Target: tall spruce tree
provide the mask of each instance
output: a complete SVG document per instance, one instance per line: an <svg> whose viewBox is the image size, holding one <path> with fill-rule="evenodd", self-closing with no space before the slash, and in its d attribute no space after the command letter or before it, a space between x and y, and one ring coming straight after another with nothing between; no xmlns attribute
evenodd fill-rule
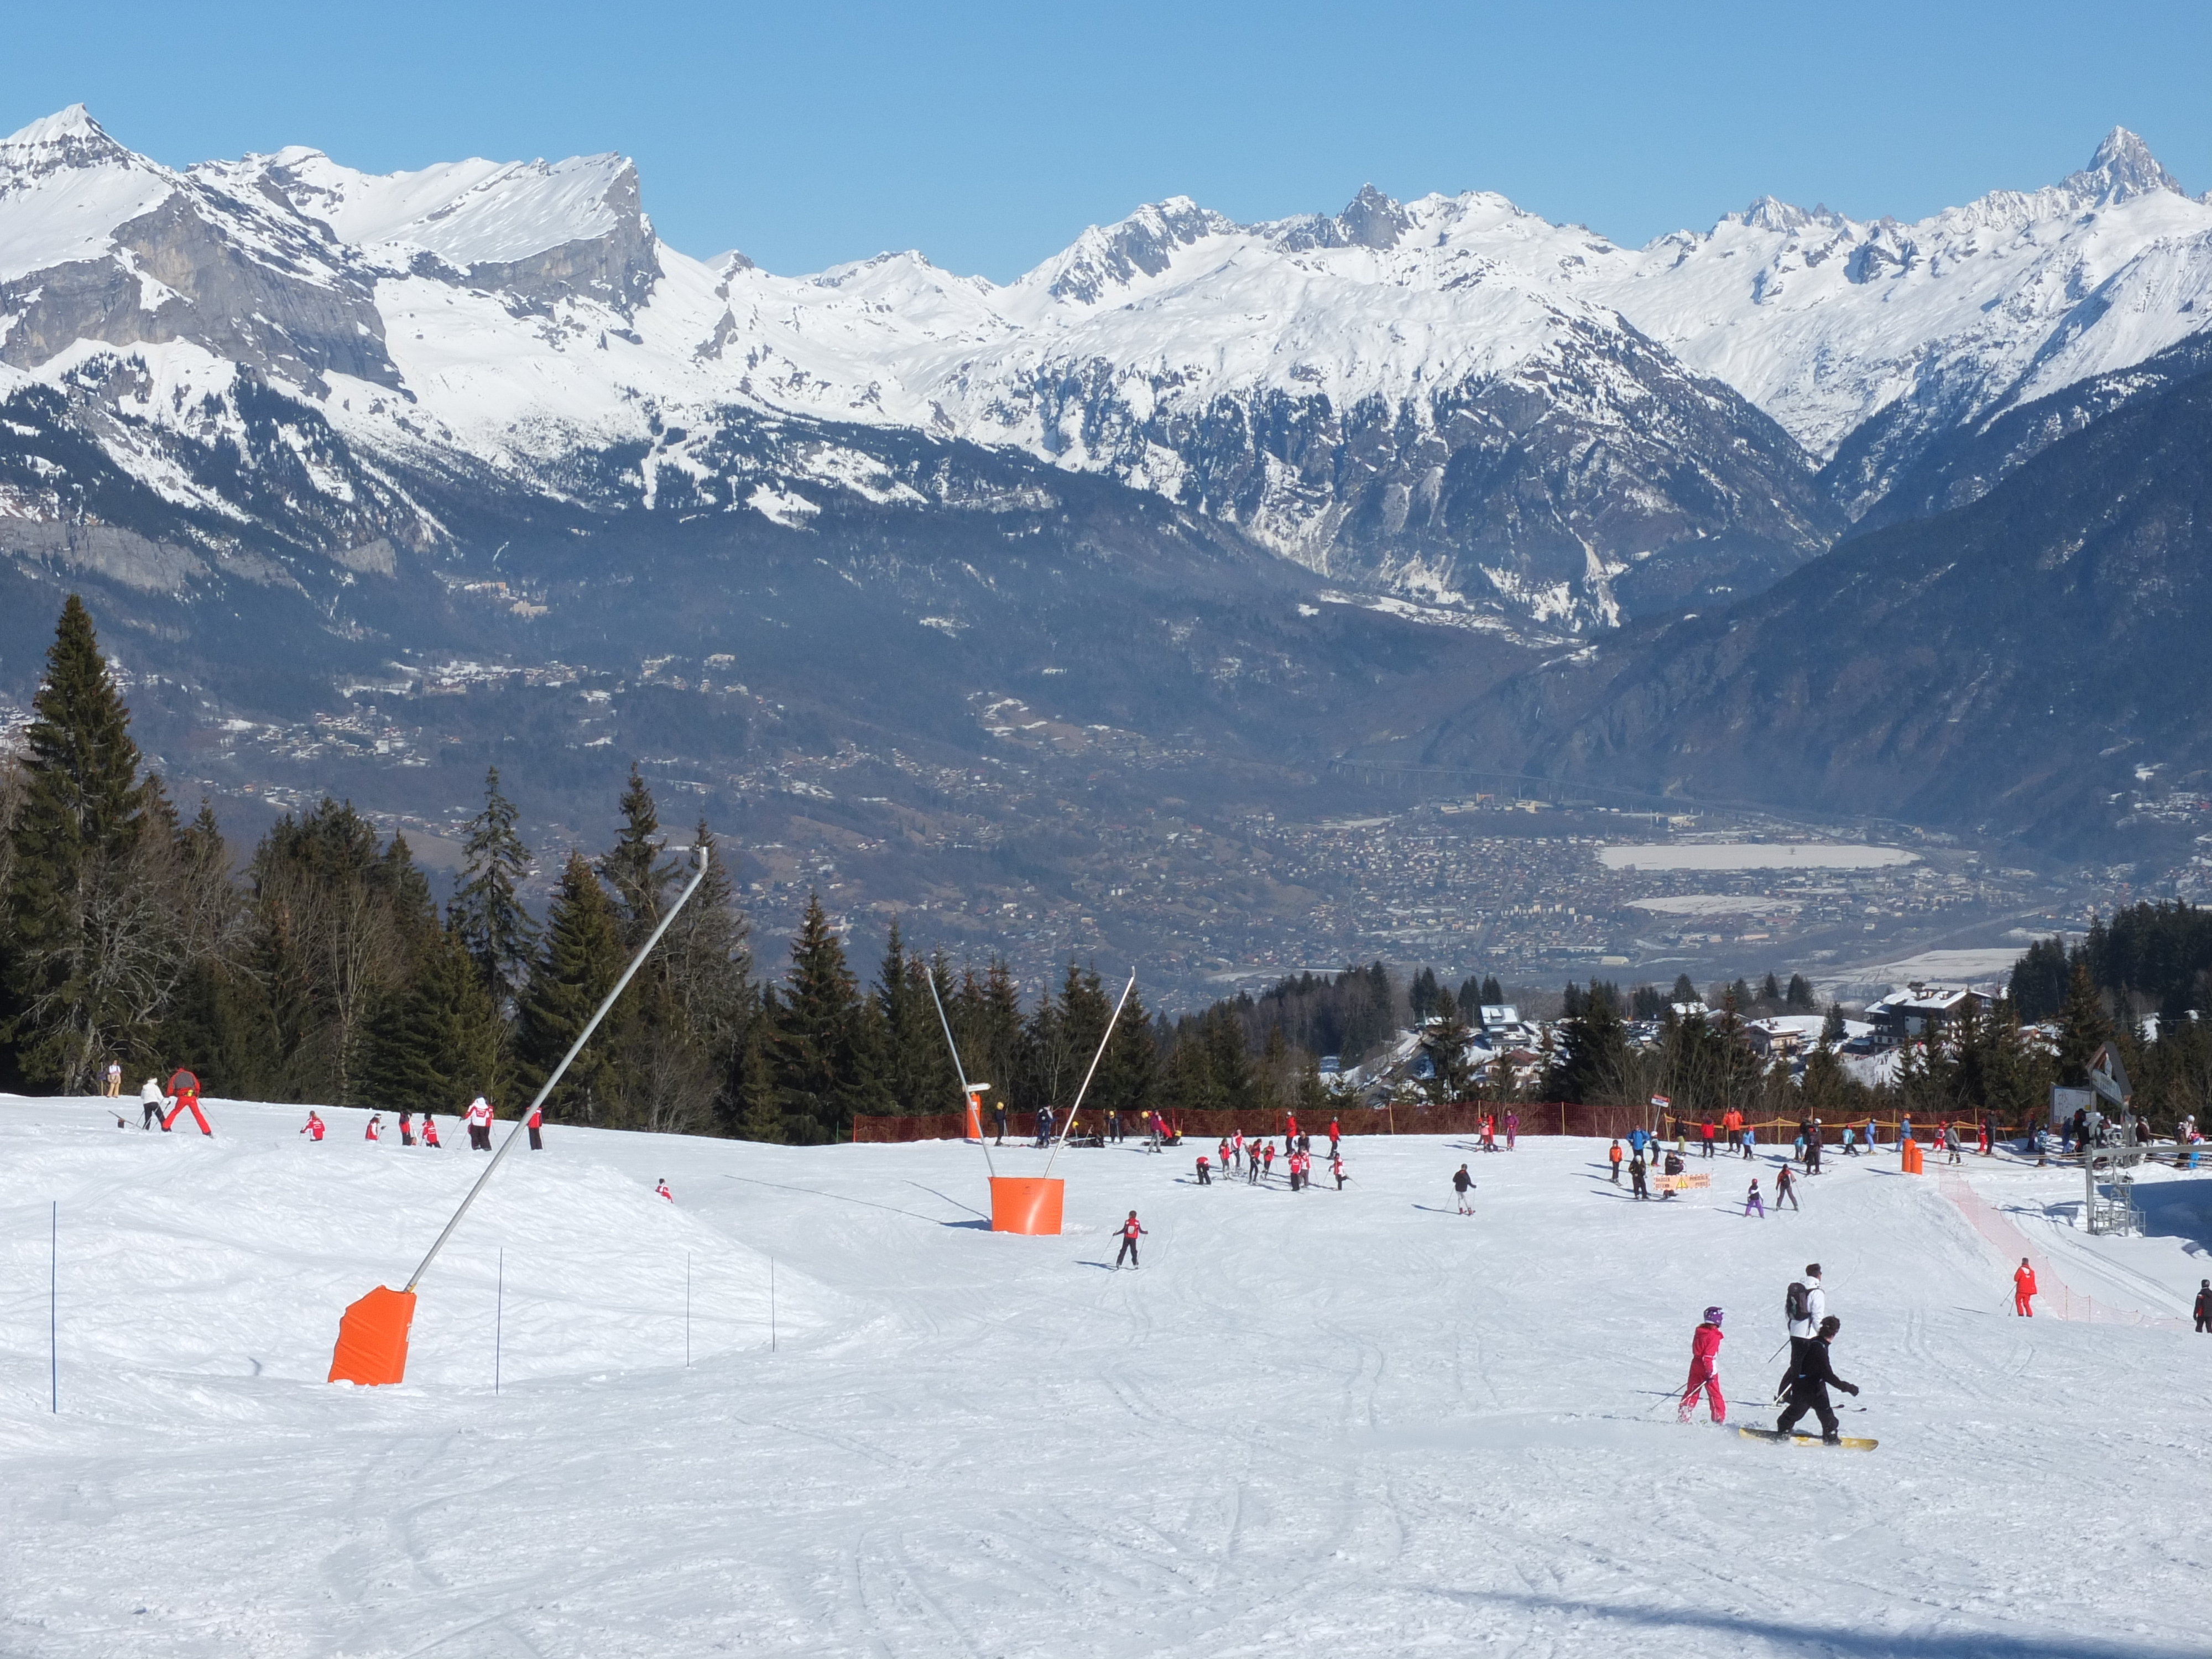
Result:
<svg viewBox="0 0 2212 1659"><path fill-rule="evenodd" d="M530 853L517 834L518 810L501 793L497 768L487 769L484 805L470 823L464 845L465 872L448 912L494 1004L504 1010L520 994L528 976L538 931L520 901L518 889L530 869Z"/></svg>
<svg viewBox="0 0 2212 1659"><path fill-rule="evenodd" d="M7 1030L27 1080L72 1091L88 1087L113 1052L146 1059L160 1006L145 978L168 945L147 860L163 826L148 822L148 792L125 706L99 649L89 613L74 593L65 601L25 736L24 792L9 834L12 857L7 902L6 977L12 1004Z"/></svg>
<svg viewBox="0 0 2212 1659"><path fill-rule="evenodd" d="M1557 1099L1576 1103L1616 1103L1626 1097L1632 1066L1626 1030L1614 994L1592 981L1582 1001L1582 1012L1567 1029L1546 1088Z"/></svg>
<svg viewBox="0 0 2212 1659"><path fill-rule="evenodd" d="M858 1036L861 1000L842 945L817 896L811 895L799 932L792 941L790 969L772 1014L768 1048L787 1139L799 1145L832 1140L850 1126L854 1105L865 1094Z"/></svg>
<svg viewBox="0 0 2212 1659"><path fill-rule="evenodd" d="M615 847L600 860L599 869L612 890L621 920L623 941L634 951L658 924L665 906L667 889L680 871L678 863L665 856L653 798L635 763L619 803L622 823Z"/></svg>
<svg viewBox="0 0 2212 1659"><path fill-rule="evenodd" d="M2064 1003L2059 1015L2057 1082L2067 1086L2085 1086L2088 1081L2089 1066L2099 1048L2112 1038L2113 1030L2084 956L2076 957L2071 967Z"/></svg>
<svg viewBox="0 0 2212 1659"><path fill-rule="evenodd" d="M548 912L544 943L519 1006L515 1047L520 1081L532 1092L542 1086L615 984L625 963L617 914L592 866L580 852L571 851ZM617 1098L610 1045L595 1040L577 1057L547 1103L548 1115L574 1121L595 1121Z"/></svg>
<svg viewBox="0 0 2212 1659"><path fill-rule="evenodd" d="M456 927L449 926L428 938L405 980L386 988L368 1022L360 1069L359 1095L364 1103L389 1109L459 1111L479 1091L496 1102L507 1090L501 1060L501 1021L468 943Z"/></svg>

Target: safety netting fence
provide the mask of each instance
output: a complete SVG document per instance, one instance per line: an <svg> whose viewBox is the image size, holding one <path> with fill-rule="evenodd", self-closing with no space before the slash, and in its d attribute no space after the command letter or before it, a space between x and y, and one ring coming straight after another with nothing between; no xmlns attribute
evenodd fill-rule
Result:
<svg viewBox="0 0 2212 1659"><path fill-rule="evenodd" d="M1375 1134L1446 1135L1479 1133L1486 1117L1502 1141L1513 1118L1517 1135L1613 1139L1656 1126L1653 1108L1568 1103L1480 1102L1346 1108L1333 1115L1345 1137ZM1280 1136L1287 1131L1283 1115L1261 1111L1183 1110L1164 1113L1170 1133L1211 1143L1242 1132L1248 1139ZM855 1115L852 1139L869 1143L963 1139L968 1130L964 1115L956 1111L936 1114ZM1804 1121L1772 1117L1743 1122L1762 1146L1794 1143ZM1005 1137L1010 1143L1035 1140L1038 1114L1033 1109L1010 1109L1006 1117ZM1860 1146L1869 1119L1857 1118L1847 1123L1822 1123L1820 1133L1824 1146L1838 1147L1847 1127ZM1121 1114L1117 1132L1125 1139L1142 1138L1151 1128L1146 1114ZM1109 1132L1107 1114L1086 1109L1077 1129L1082 1139ZM1680 1136L1694 1156L1701 1149L1703 1117L1680 1119ZM1324 1138L1332 1115L1327 1111L1299 1116L1299 1129L1317 1139ZM1906 1119L1873 1119L1881 1144L1894 1148ZM1977 1148L1980 1126L1961 1121L1959 1129L1966 1152ZM1915 1136L1925 1145L1934 1142L1941 1126L1923 1121L1914 1125ZM1665 1139L1674 1139L1677 1119L1662 1112L1656 1121ZM2021 1125L1998 1125L1995 1139L2017 1139L2027 1132ZM986 1108L981 1121L987 1136L999 1134L995 1108ZM1715 1119L1717 1149L1730 1133ZM1065 1112L1054 1118L1054 1133L1065 1127Z"/></svg>
<svg viewBox="0 0 2212 1659"><path fill-rule="evenodd" d="M2035 1301L2036 1315L2069 1320L2188 1332L2189 1322L2172 1316L2149 1314L2104 1302L2073 1289L2008 1215L1974 1188L1961 1175L1944 1167L1938 1170L1938 1190L1954 1205L1976 1231L1997 1248L2008 1261L2026 1259L2039 1287Z"/></svg>

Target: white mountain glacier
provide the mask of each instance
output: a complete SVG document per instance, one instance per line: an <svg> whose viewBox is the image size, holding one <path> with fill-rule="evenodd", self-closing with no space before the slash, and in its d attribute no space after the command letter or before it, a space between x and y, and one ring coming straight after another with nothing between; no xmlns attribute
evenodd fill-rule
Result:
<svg viewBox="0 0 2212 1659"><path fill-rule="evenodd" d="M1626 611L1765 580L1813 555L1933 438L2083 377L2134 362L2212 319L2212 205L2185 197L2131 135L2115 131L2085 171L2039 192L1999 192L1911 227L1761 204L1635 251L1479 192L1399 204L1370 188L1340 214L1243 226L1181 198L1138 210L1004 286L945 272L908 252L787 278L734 254L702 263L665 246L643 214L635 171L618 155L525 165L471 161L388 176L363 175L307 149L170 170L115 144L79 106L0 141L0 392L47 387L120 469L167 497L240 524L264 512L204 462L223 444L248 459L278 449L348 536L429 550L457 533L410 489L410 469L489 477L552 499L759 514L801 532L825 492L917 493L870 450L869 428L1006 447L1170 497L1346 586L1561 634L1613 623ZM64 497L15 488L0 515L53 517ZM786 436L770 468L757 435L781 422Z"/></svg>

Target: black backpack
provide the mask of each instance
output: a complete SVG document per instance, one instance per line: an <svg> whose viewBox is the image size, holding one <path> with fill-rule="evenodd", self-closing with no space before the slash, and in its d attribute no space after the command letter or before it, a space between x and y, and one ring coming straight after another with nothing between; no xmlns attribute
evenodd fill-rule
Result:
<svg viewBox="0 0 2212 1659"><path fill-rule="evenodd" d="M1785 1293L1785 1317L1792 1323L1804 1321L1808 1316L1808 1289L1802 1283L1792 1281Z"/></svg>

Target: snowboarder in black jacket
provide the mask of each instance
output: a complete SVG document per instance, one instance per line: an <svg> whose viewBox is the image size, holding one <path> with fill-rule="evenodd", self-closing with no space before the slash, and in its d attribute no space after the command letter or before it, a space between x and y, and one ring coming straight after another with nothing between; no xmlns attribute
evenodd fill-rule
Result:
<svg viewBox="0 0 2212 1659"><path fill-rule="evenodd" d="M1830 1344L1841 1328L1839 1320L1832 1315L1821 1320L1814 1340L1805 1345L1796 1370L1790 1380L1788 1405L1777 1424L1778 1432L1789 1434L1808 1410L1817 1415L1821 1425L1823 1440L1833 1443L1839 1439L1838 1420L1826 1391L1830 1383L1855 1396L1859 1393L1858 1387L1835 1376L1830 1360Z"/></svg>

